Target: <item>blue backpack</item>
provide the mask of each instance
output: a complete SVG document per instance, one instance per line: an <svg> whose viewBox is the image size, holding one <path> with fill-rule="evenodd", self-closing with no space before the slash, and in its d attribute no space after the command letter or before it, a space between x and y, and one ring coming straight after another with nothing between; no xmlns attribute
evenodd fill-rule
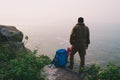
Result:
<svg viewBox="0 0 120 80"><path fill-rule="evenodd" d="M68 61L67 62L67 57L68 57L66 49L60 49L56 51L56 54L52 62L52 64L53 64L57 67L65 67Z"/></svg>

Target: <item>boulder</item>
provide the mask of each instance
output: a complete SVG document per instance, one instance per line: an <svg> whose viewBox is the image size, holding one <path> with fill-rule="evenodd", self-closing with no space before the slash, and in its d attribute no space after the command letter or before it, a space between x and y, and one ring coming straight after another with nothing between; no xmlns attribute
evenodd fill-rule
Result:
<svg viewBox="0 0 120 80"><path fill-rule="evenodd" d="M18 42L22 42L23 38L23 33L17 29L15 28L17 27L11 26L0 25L0 43L3 42L11 41Z"/></svg>
<svg viewBox="0 0 120 80"><path fill-rule="evenodd" d="M23 38L23 33L17 29L15 28L17 27L11 26L0 25L0 56L3 52L5 54L3 55L9 56L13 56L13 58L16 54L21 53L26 51L31 53L32 51L25 47L24 42L22 42ZM27 38L28 40L28 37Z"/></svg>

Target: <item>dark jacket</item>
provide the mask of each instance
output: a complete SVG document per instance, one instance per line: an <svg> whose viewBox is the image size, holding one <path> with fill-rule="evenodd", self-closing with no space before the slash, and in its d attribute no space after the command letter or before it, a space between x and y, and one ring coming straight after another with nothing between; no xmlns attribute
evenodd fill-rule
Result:
<svg viewBox="0 0 120 80"><path fill-rule="evenodd" d="M77 46L82 49L87 49L88 45L89 44L90 44L89 34L90 36L89 32L89 28L87 26L86 27L84 23L79 23L77 24L76 24L72 31L72 32L70 36L70 44L76 46Z"/></svg>

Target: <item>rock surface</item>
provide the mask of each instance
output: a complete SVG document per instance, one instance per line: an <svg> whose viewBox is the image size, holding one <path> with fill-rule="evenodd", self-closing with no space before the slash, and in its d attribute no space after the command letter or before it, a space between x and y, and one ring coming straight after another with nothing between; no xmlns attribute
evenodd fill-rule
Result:
<svg viewBox="0 0 120 80"><path fill-rule="evenodd" d="M23 33L17 29L15 28L17 27L11 26L0 25L0 42L13 41L17 42L21 42L23 39Z"/></svg>
<svg viewBox="0 0 120 80"><path fill-rule="evenodd" d="M51 68L47 66L43 69L45 70L44 74L47 76L48 80L81 80L79 74L78 73L73 71L74 70L70 70L66 68L61 68L51 67Z"/></svg>
<svg viewBox="0 0 120 80"><path fill-rule="evenodd" d="M8 50L9 52L9 50L14 52L18 52L18 49L25 50L31 51L25 47L23 41L22 43L23 37L23 33L15 27L14 26L10 26L0 25L0 49ZM3 50L0 50L1 53ZM12 53L11 55L13 55Z"/></svg>

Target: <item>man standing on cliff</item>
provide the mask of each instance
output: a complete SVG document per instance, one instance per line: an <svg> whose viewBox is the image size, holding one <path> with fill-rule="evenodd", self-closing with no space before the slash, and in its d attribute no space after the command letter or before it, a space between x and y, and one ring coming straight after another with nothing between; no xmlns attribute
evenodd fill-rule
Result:
<svg viewBox="0 0 120 80"><path fill-rule="evenodd" d="M84 23L84 19L81 17L79 17L78 20L78 22L73 29L71 34L70 37L70 44L72 45L71 49L70 60L70 66L69 64L68 68L73 69L74 60L74 56L76 52L78 52L80 57L80 67L84 67L85 63L85 62L86 48L87 50L89 43L90 45L89 33L89 29Z"/></svg>

